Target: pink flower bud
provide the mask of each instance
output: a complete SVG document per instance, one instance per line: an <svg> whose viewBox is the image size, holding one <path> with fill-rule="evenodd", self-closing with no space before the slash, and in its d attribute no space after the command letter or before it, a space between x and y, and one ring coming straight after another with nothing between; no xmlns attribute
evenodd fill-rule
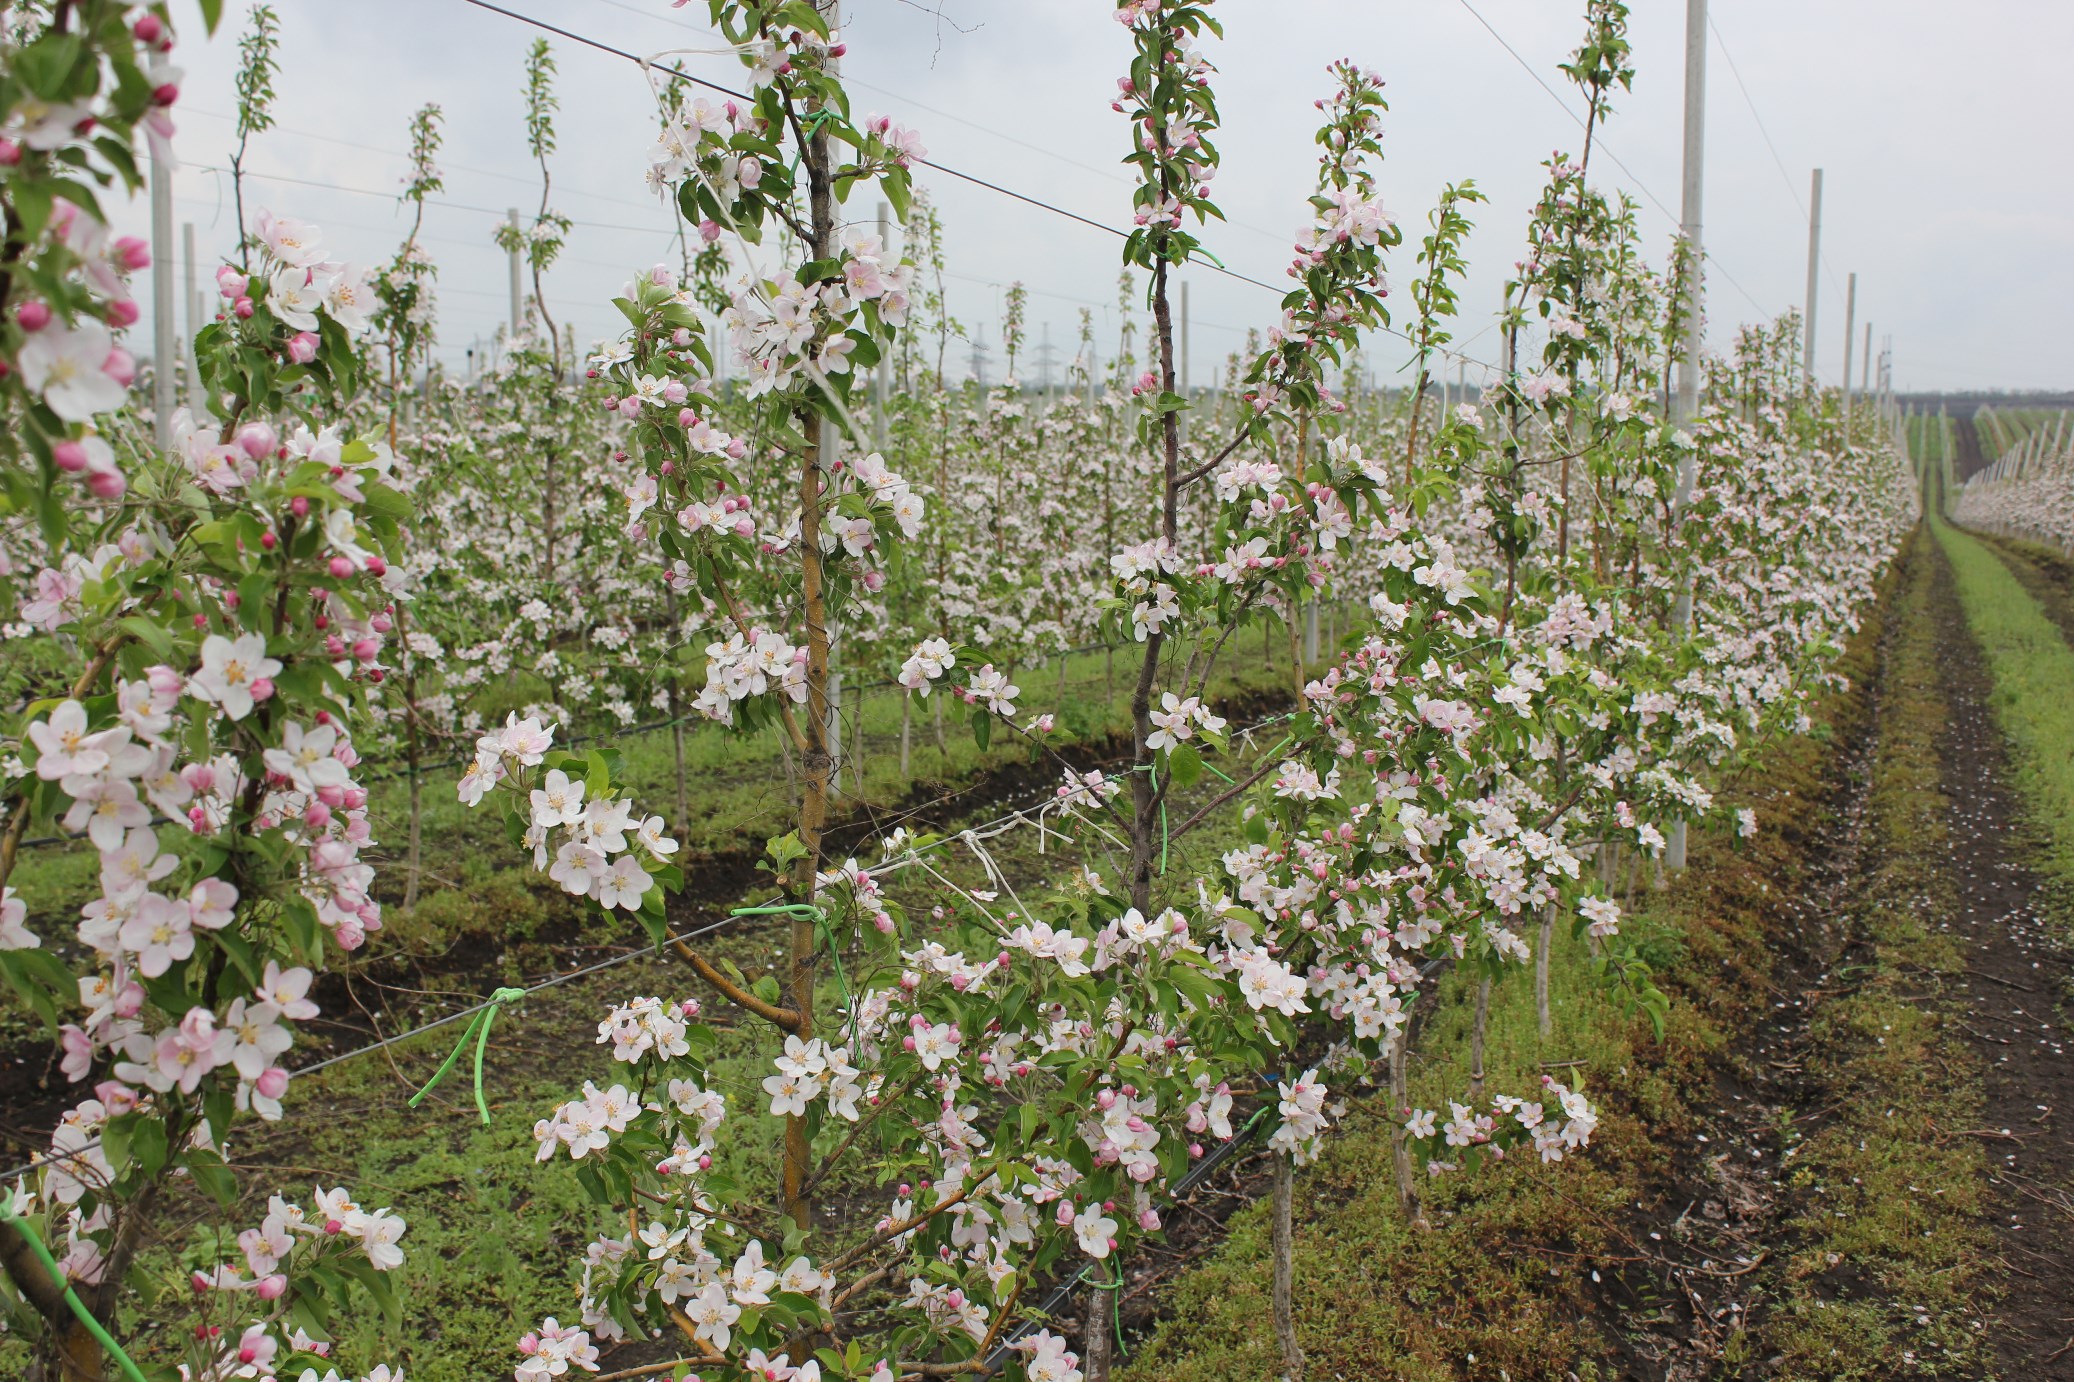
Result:
<svg viewBox="0 0 2074 1382"><path fill-rule="evenodd" d="M328 567L330 574L334 579L343 580L351 577L354 573L354 566L350 559L342 555L335 555L329 560Z"/></svg>
<svg viewBox="0 0 2074 1382"><path fill-rule="evenodd" d="M255 1293L259 1299L269 1301L277 1300L286 1292L288 1281L284 1274L274 1273L263 1278L256 1284Z"/></svg>
<svg viewBox="0 0 2074 1382"><path fill-rule="evenodd" d="M132 1110L136 1105L135 1093L126 1085L116 1080L106 1080L95 1085L95 1097L100 1100L111 1116L119 1116Z"/></svg>
<svg viewBox="0 0 2074 1382"><path fill-rule="evenodd" d="M529 1331L518 1340L518 1350L522 1355L531 1356L537 1352L540 1343L540 1339L537 1333Z"/></svg>
<svg viewBox="0 0 2074 1382"><path fill-rule="evenodd" d="M112 501L121 497L126 490L126 482L123 476L116 471L94 471L86 481L88 489L97 497L105 501Z"/></svg>
<svg viewBox="0 0 2074 1382"><path fill-rule="evenodd" d="M254 315L256 308L252 298L245 296L240 296L233 305L232 311L239 319L248 319Z"/></svg>
<svg viewBox="0 0 2074 1382"><path fill-rule="evenodd" d="M244 425L236 433L237 444L247 457L256 461L263 459L274 451L279 444L278 433L266 422L252 422Z"/></svg>
<svg viewBox="0 0 2074 1382"><path fill-rule="evenodd" d="M157 43L164 33L164 23L154 14L146 13L138 18L132 29L132 33L138 42L146 44Z"/></svg>
<svg viewBox="0 0 2074 1382"><path fill-rule="evenodd" d="M0 137L0 166L15 166L19 164L22 154L22 148L20 144L11 138Z"/></svg>
<svg viewBox="0 0 2074 1382"><path fill-rule="evenodd" d="M180 94L180 89L178 85L173 83L164 83L153 89L152 98L155 104L163 107L170 106L176 103Z"/></svg>
<svg viewBox="0 0 2074 1382"><path fill-rule="evenodd" d="M310 503L307 497L302 495L296 495L291 498L289 506L291 512L295 517L300 518L307 516L310 507Z"/></svg>
<svg viewBox="0 0 2074 1382"><path fill-rule="evenodd" d="M306 808L303 814L304 822L313 829L323 829L331 819L331 809L320 801L313 801Z"/></svg>
<svg viewBox="0 0 2074 1382"><path fill-rule="evenodd" d="M249 279L229 265L219 266L215 276L220 295L227 300L236 300L246 296L249 286Z"/></svg>
<svg viewBox="0 0 2074 1382"><path fill-rule="evenodd" d="M674 330L671 337L673 345L679 348L687 347L691 342L691 333L688 328L679 327Z"/></svg>
<svg viewBox="0 0 2074 1382"><path fill-rule="evenodd" d="M863 583L868 592L877 593L883 589L886 579L885 574L878 570L871 570L864 574Z"/></svg>
<svg viewBox="0 0 2074 1382"><path fill-rule="evenodd" d="M253 681L250 688L250 692L255 702L264 702L272 698L275 693L276 687L271 678L261 677Z"/></svg>
<svg viewBox="0 0 2074 1382"><path fill-rule="evenodd" d="M710 244L717 242L721 234L721 229L716 222L710 219L700 221L699 230L700 236L705 243ZM5 161L11 162L19 160L19 150L15 149L13 158Z"/></svg>
<svg viewBox="0 0 2074 1382"><path fill-rule="evenodd" d="M298 332L287 342L287 353L290 360L297 364L307 364L314 360L318 350L319 338L311 332Z"/></svg>
<svg viewBox="0 0 2074 1382"><path fill-rule="evenodd" d="M1075 1217L1075 1212L1071 1202L1063 1200L1058 1205L1055 1216L1057 1224L1061 1227L1071 1226Z"/></svg>
<svg viewBox="0 0 2074 1382"><path fill-rule="evenodd" d="M618 401L617 410L623 418L630 420L637 418L640 412L641 402L637 396L630 395Z"/></svg>
<svg viewBox="0 0 2074 1382"><path fill-rule="evenodd" d="M903 1038L903 1047L906 1051L913 1052L916 1048L916 1043L915 1039L911 1034Z"/></svg>
<svg viewBox="0 0 2074 1382"><path fill-rule="evenodd" d="M1138 1221L1141 1230L1148 1233L1158 1231L1160 1227L1160 1220L1156 1211L1148 1207L1139 1214Z"/></svg>
<svg viewBox="0 0 2074 1382"><path fill-rule="evenodd" d="M326 1221L323 1227L324 1233L334 1236L342 1232L344 1228L342 1221L334 1218Z"/></svg>
<svg viewBox="0 0 2074 1382"><path fill-rule="evenodd" d="M264 550L271 551L275 549L278 544L278 539L275 533L271 531L266 531L261 534L260 543Z"/></svg>
<svg viewBox="0 0 2074 1382"><path fill-rule="evenodd" d="M69 473L78 473L87 469L89 462L86 450L81 442L74 440L65 440L52 448L52 459L59 470Z"/></svg>
<svg viewBox="0 0 2074 1382"><path fill-rule="evenodd" d="M135 301L128 299L117 299L108 303L104 314L109 324L120 329L134 325L140 318L141 312Z"/></svg>
<svg viewBox="0 0 2074 1382"><path fill-rule="evenodd" d="M262 1097L273 1099L279 1099L287 1088L290 1079L289 1072L277 1065L264 1070L255 1082L255 1088Z"/></svg>
<svg viewBox="0 0 2074 1382"><path fill-rule="evenodd" d="M367 803L367 793L364 788L354 787L344 789L344 809L355 811L362 809Z"/></svg>
<svg viewBox="0 0 2074 1382"><path fill-rule="evenodd" d="M115 260L127 271L134 272L150 267L152 260L148 241L135 236L123 236L115 240L113 247Z"/></svg>
<svg viewBox="0 0 2074 1382"><path fill-rule="evenodd" d="M41 330L50 323L52 313L47 304L39 300L30 300L22 304L17 310L16 318L23 330L32 332Z"/></svg>
<svg viewBox="0 0 2074 1382"><path fill-rule="evenodd" d="M1113 1107L1117 1097L1115 1091L1108 1089L1104 1089L1096 1097L1097 1106L1105 1111Z"/></svg>
<svg viewBox="0 0 2074 1382"><path fill-rule="evenodd" d="M379 655L381 645L378 639L369 637L357 640L352 647L353 656L356 660L364 663L371 662Z"/></svg>
<svg viewBox="0 0 2074 1382"><path fill-rule="evenodd" d="M127 387L134 381L137 371L134 359L127 351L119 347L112 350L101 365L102 372L122 386Z"/></svg>

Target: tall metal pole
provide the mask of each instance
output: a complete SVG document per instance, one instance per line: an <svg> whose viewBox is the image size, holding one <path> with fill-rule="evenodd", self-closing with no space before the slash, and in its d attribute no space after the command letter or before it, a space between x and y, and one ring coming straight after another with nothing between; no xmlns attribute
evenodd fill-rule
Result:
<svg viewBox="0 0 2074 1382"><path fill-rule="evenodd" d="M154 151L150 169L152 244L154 438L161 450L170 444L177 366L177 325L175 303L175 260L173 223L172 168Z"/></svg>
<svg viewBox="0 0 2074 1382"><path fill-rule="evenodd" d="M1852 385L1853 351L1855 332L1855 313L1856 275L1854 271L1847 276L1847 314L1842 375L1841 380L1842 410L1846 439L1848 443L1852 396Z"/></svg>
<svg viewBox="0 0 2074 1382"><path fill-rule="evenodd" d="M1864 328L1864 346L1861 372L1860 393L1870 393L1870 379L1871 381L1873 324L1869 319Z"/></svg>
<svg viewBox="0 0 2074 1382"><path fill-rule="evenodd" d="M200 381L198 367L192 344L203 323L200 299L197 288L197 260L194 224L189 222L182 225L183 288L185 304L183 364L185 384L185 401L191 410L197 407L200 394Z"/></svg>
<svg viewBox="0 0 2074 1382"><path fill-rule="evenodd" d="M514 233L514 244L508 255L509 264L510 334L514 339L519 334L523 321L523 293L520 251L517 247L520 228L519 211L512 207L508 212L508 223Z"/></svg>
<svg viewBox="0 0 2074 1382"><path fill-rule="evenodd" d="M1678 357L1672 422L1689 433L1698 415L1703 333L1703 214L1706 50L1708 33L1707 0L1687 0L1681 222L1686 261L1679 290L1683 298L1685 330ZM1698 455L1696 443L1688 447L1680 459L1674 509L1679 523L1696 487ZM1682 818L1673 822L1666 850L1666 865L1674 870L1686 867L1688 827ZM1676 628L1682 633L1692 626L1694 597L1693 576L1688 571L1680 587L1674 614Z"/></svg>
<svg viewBox="0 0 2074 1382"><path fill-rule="evenodd" d="M1818 301L1823 170L1817 167L1812 173L1809 225L1809 244L1805 304L1803 367L1805 389L1811 396L1815 388L1816 321Z"/></svg>
<svg viewBox="0 0 2074 1382"><path fill-rule="evenodd" d="M1697 416L1703 339L1703 179L1705 111L1705 66L1707 35L1707 0L1687 0L1687 15L1681 225L1687 259L1680 289L1684 301L1685 331L1678 359L1672 422L1681 427L1689 427ZM1680 467L1677 502L1681 509L1689 500L1696 477L1696 457L1689 454Z"/></svg>

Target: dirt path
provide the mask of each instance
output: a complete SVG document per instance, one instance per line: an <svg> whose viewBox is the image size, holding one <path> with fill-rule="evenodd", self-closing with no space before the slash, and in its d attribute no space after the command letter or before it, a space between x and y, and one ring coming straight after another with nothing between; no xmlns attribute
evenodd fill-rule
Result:
<svg viewBox="0 0 2074 1382"><path fill-rule="evenodd" d="M1657 1308L1624 1321L1625 1376L1670 1382L1733 1377L1886 1375L1867 1360L1820 1359L1825 1348L1849 1334L1824 1319L1851 1312L1938 1375L1983 1375L1990 1356L2003 1379L2074 1379L2074 1076L2060 1023L2071 958L2046 927L2002 739L1989 710L1990 680L1938 545L1920 541L1890 609L1876 673L1836 727L1842 741L1823 808L1795 825L1807 871L1773 903L1775 956L1765 1011L1716 1062L1715 1104L1647 1228ZM1939 1208L1986 1175L1980 1220L1938 1228L1938 1243L1959 1245L1950 1263L1911 1261L1905 1212L1889 1222L1874 1201L1913 1193ZM1894 1185L1872 1179L1896 1152L1876 1144L1908 1101L1926 1140L1982 1153L1964 1164L1931 1156L1910 1160ZM1898 1074L1882 1054L1899 997L1935 1015L1909 1047L1924 1063ZM1944 1301L1950 1333L1916 1325L1924 1301L1905 1284L1947 1267L1967 1283ZM1866 1186L1843 1192L1835 1182L1861 1170ZM1920 924L1896 928L1895 911L1912 911ZM1839 1219L1865 1227L1833 1233Z"/></svg>
<svg viewBox="0 0 2074 1382"><path fill-rule="evenodd" d="M1956 927L1970 942L1967 1026L1988 1070L1983 1130L1990 1134L1995 1233L2009 1274L1996 1343L2008 1376L2074 1379L2074 1197L2074 1067L2069 1067L2062 1017L2071 959L2038 914L2039 880L2024 863L2028 844L2003 745L1989 709L1990 680L1946 569L1941 568L1934 610L1949 713L1940 748L1949 813L1949 865L1956 887Z"/></svg>

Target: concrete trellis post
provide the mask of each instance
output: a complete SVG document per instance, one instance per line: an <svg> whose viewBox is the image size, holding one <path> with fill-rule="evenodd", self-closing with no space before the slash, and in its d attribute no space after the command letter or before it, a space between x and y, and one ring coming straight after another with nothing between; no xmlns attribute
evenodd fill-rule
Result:
<svg viewBox="0 0 2074 1382"><path fill-rule="evenodd" d="M154 151L150 168L153 323L153 390L154 436L160 450L170 443L178 356L173 222L172 167Z"/></svg>
<svg viewBox="0 0 2074 1382"><path fill-rule="evenodd" d="M1841 383L1842 411L1846 437L1848 439L1852 399L1852 383L1853 349L1855 330L1856 273L1852 272L1847 279L1846 325Z"/></svg>
<svg viewBox="0 0 2074 1382"><path fill-rule="evenodd" d="M1803 366L1805 390L1811 397L1816 388L1815 373L1820 256L1821 209L1823 186L1823 169L1817 168L1812 172L1809 220L1809 243L1805 303Z"/></svg>
<svg viewBox="0 0 2074 1382"><path fill-rule="evenodd" d="M1707 0L1687 0L1686 57L1683 126L1683 163L1681 197L1681 233L1686 243L1684 278L1679 290L1685 298L1685 336L1678 360L1672 422L1682 428L1690 428L1698 416L1703 330L1703 224L1705 97L1705 64L1708 31ZM1681 513L1690 502L1697 478L1697 448L1689 448L1680 459L1674 509ZM1682 818L1673 823L1666 845L1666 863L1673 869L1683 869L1687 855L1687 825ZM1679 629L1690 628L1693 612L1693 592L1689 577L1679 593L1674 616Z"/></svg>

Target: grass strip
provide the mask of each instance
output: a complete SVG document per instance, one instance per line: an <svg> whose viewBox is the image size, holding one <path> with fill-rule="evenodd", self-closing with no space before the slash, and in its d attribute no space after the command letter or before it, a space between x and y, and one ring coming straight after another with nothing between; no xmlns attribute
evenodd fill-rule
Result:
<svg viewBox="0 0 2074 1382"><path fill-rule="evenodd" d="M1990 708L2011 746L2015 783L2029 810L2040 846L2034 864L2052 877L2051 902L2063 929L2074 919L2074 647L2002 561L1986 545L1940 520L1933 527L1952 569L1962 605L1994 680Z"/></svg>

